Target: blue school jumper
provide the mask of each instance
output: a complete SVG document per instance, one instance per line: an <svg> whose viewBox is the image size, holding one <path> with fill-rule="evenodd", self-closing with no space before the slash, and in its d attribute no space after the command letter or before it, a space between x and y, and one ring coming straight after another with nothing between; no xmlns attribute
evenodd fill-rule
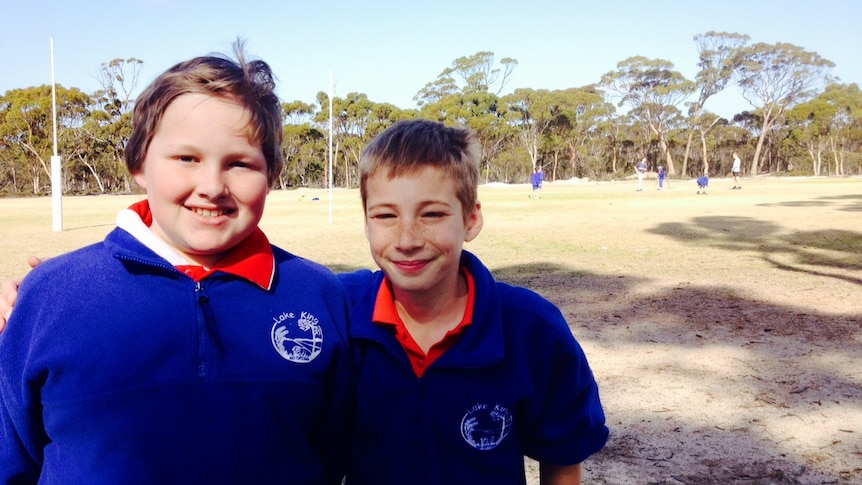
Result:
<svg viewBox="0 0 862 485"><path fill-rule="evenodd" d="M474 317L461 338L418 378L391 327L372 323L373 306L384 274L364 270L339 276L354 300L351 334L360 369L357 394L357 418L348 476L349 485L426 484L525 484L524 455L555 464L565 465L578 464L603 447L609 435L596 384L585 357L558 308L534 292L495 281L485 266L474 256L464 250L461 262L475 278L476 290Z"/></svg>
<svg viewBox="0 0 862 485"><path fill-rule="evenodd" d="M0 432L0 483L91 484L138 484L173 483L338 484L343 473L350 414L352 363L347 332L349 302L342 286L328 269L273 247L272 285L268 289L246 279L219 271L197 282L154 253L125 230L117 228L102 242L50 260L33 270L23 282L14 314L0 338Z"/></svg>

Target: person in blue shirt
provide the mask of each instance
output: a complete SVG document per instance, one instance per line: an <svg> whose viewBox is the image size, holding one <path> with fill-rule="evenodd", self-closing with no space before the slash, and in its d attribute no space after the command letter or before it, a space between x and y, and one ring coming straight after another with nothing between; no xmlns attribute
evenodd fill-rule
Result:
<svg viewBox="0 0 862 485"><path fill-rule="evenodd" d="M705 174L697 178L698 191L696 192L699 194L704 193L702 194L707 194L709 182L709 177Z"/></svg>
<svg viewBox="0 0 862 485"><path fill-rule="evenodd" d="M544 176L543 168L540 164L535 170L531 177L532 192L529 196L531 198L536 197L534 198L541 199L541 193Z"/></svg>
<svg viewBox="0 0 862 485"><path fill-rule="evenodd" d="M360 160L360 187L371 254L380 271L363 270L340 276L354 302L351 335L359 369L356 418L347 484L437 484L470 483L521 484L525 482L524 455L539 460L542 484L580 483L581 463L604 446L609 435L596 383L585 356L559 309L534 291L498 282L476 256L463 249L463 244L476 238L484 225L478 194L479 147L472 131L421 119L398 122L373 140L364 150Z"/></svg>
<svg viewBox="0 0 862 485"><path fill-rule="evenodd" d="M125 156L127 168L146 193L146 199L119 213L116 228L101 242L49 260L35 268L23 282L0 345L0 483L89 484L139 484L170 483L341 484L344 474L352 408L353 361L347 334L350 303L343 286L329 270L271 245L259 226L267 193L282 169L282 113L271 70L263 60L246 61L239 41L235 60L216 55L199 57L177 64L158 77L137 99Z"/></svg>

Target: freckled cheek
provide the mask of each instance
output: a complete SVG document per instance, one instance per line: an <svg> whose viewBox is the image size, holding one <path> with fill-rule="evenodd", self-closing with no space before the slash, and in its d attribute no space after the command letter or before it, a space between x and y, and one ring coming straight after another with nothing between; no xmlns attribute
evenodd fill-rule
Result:
<svg viewBox="0 0 862 485"><path fill-rule="evenodd" d="M411 225L404 225L398 228L397 233L397 237L404 237L412 239L416 239L425 240L432 236L434 231L430 228L422 224L413 224Z"/></svg>
<svg viewBox="0 0 862 485"><path fill-rule="evenodd" d="M372 248L381 248L397 244L404 239L408 239L412 240L423 239L426 237L427 230L419 227L406 225L393 225L387 227L373 226L369 226L368 237Z"/></svg>

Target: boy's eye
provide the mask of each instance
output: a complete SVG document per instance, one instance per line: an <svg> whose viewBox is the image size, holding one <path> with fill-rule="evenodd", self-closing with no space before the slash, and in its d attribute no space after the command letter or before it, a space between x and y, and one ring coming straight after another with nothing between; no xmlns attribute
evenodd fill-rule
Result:
<svg viewBox="0 0 862 485"><path fill-rule="evenodd" d="M382 210L378 208L368 210L367 217L370 219L376 220L391 219L397 217L396 213L388 210Z"/></svg>
<svg viewBox="0 0 862 485"><path fill-rule="evenodd" d="M446 217L447 213L440 211L430 211L423 214L423 217L433 218L437 218Z"/></svg>
<svg viewBox="0 0 862 485"><path fill-rule="evenodd" d="M180 161L190 163L195 161L194 157L190 156L180 156L178 157L177 157Z"/></svg>
<svg viewBox="0 0 862 485"><path fill-rule="evenodd" d="M264 170L264 165L260 163L253 162L241 160L236 160L227 164L231 167L247 169L254 170Z"/></svg>

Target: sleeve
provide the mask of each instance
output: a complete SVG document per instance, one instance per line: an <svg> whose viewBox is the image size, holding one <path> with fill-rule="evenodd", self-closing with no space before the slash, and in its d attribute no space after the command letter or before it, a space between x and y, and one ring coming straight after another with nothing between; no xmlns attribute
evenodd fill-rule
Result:
<svg viewBox="0 0 862 485"><path fill-rule="evenodd" d="M21 434L16 427L12 414L14 407L10 405L7 382L3 381L0 393L0 411L2 415L0 419L0 432L0 464L0 483L37 483L39 475L39 468L26 451Z"/></svg>
<svg viewBox="0 0 862 485"><path fill-rule="evenodd" d="M37 378L29 376L28 365L37 346L32 341L40 309L31 290L34 286L31 275L22 285L16 309L5 330L0 336L0 423L0 441L0 483L37 483L41 470L42 450L47 440L41 418L41 408L39 395L41 387Z"/></svg>
<svg viewBox="0 0 862 485"><path fill-rule="evenodd" d="M571 465L580 463L604 447L609 435L604 412L600 400L598 386L583 350L573 336L561 313L548 302L554 311L549 321L544 322L550 329L541 348L547 349L543 358L536 356L542 363L533 369L537 390L536 409L531 413L535 420L529 427L529 435L525 441L525 454L542 462L558 465Z"/></svg>

